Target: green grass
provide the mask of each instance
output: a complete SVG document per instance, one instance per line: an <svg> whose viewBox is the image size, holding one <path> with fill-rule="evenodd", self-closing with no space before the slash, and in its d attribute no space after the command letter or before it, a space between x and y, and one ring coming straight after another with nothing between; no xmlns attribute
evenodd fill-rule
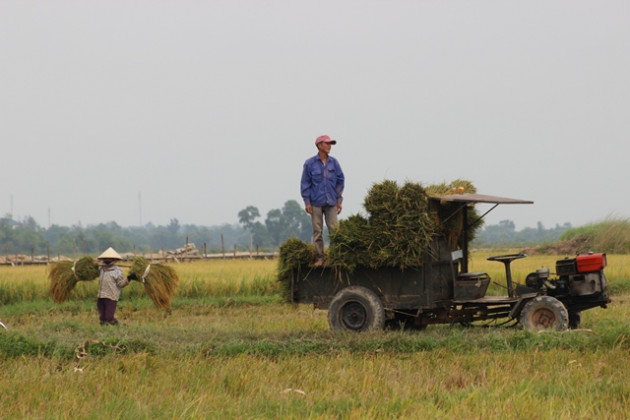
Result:
<svg viewBox="0 0 630 420"><path fill-rule="evenodd" d="M306 305L283 304L275 277L275 261L225 261L174 265L183 283L170 313L156 309L140 289L125 288L117 315L122 327L99 327L93 290L75 290L66 303L56 305L47 295L46 271L40 267L0 267L0 291L12 298L0 307L0 318L10 329L0 331L0 409L0 418L169 418L306 418L339 419L426 418L589 419L596 418L625 419L630 409L630 364L626 362L630 348L630 296L626 293L617 294L607 309L596 308L583 312L582 329L566 332L533 333L516 328L465 328L458 325L431 326L424 331L385 331L360 334L329 332L325 312ZM612 255L606 271L611 287L628 284L630 257ZM515 273L526 274L542 265L553 267L556 257L534 257L514 262ZM485 253L475 253L470 269L488 271L496 279L502 278L503 264L487 262Z"/></svg>
<svg viewBox="0 0 630 420"><path fill-rule="evenodd" d="M620 366L609 362L611 356L621 357L624 353L559 351L552 358L539 355L478 353L472 354L454 354L446 350L408 354L403 357L386 353L351 353L342 351L335 354L284 357L275 359L247 356L192 357L185 359L165 358L146 353L127 356L116 355L94 360L67 361L36 357L25 360L13 359L2 361L0 383L12 383L1 390L5 400L14 402L9 416L15 418L351 418L371 419L392 418L437 418L519 418L556 419L623 418L627 414L628 364ZM16 371L20 372L21 381L11 380Z"/></svg>
<svg viewBox="0 0 630 420"><path fill-rule="evenodd" d="M165 356L224 356L251 355L270 357L316 354L321 355L342 351L353 352L383 352L401 354L444 349L454 353L465 354L481 350L492 352L529 352L565 349L588 351L593 349L608 350L630 347L630 343L624 337L630 337L630 325L616 319L628 319L630 312L623 301L613 303L608 310L598 309L584 312L583 329L559 334L536 334L516 328L466 328L455 325L433 326L422 332L404 331L390 331L361 334L348 333L340 334L329 331L325 311L315 310L309 306L277 303L251 304L243 302L235 305L207 305L199 302L175 309L168 315L151 308L139 309L129 304L121 304L118 312L123 328L100 328L94 308L87 308L79 312L65 311L52 311L48 313L15 315L3 318L11 329L0 336L0 354L6 357L40 354L44 356L73 357L73 350L86 340L94 340L121 343L125 353L148 352Z"/></svg>
<svg viewBox="0 0 630 420"><path fill-rule="evenodd" d="M577 241L583 244L583 251L592 250L599 250L599 252L618 253L624 254L630 252L630 219L607 218L608 219L595 223L569 229L560 236L560 242L564 241L568 242L573 241Z"/></svg>

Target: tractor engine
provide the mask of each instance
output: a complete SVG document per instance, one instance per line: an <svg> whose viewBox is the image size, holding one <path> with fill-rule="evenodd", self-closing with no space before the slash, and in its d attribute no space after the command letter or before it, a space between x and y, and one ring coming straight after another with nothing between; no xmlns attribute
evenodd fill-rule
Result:
<svg viewBox="0 0 630 420"><path fill-rule="evenodd" d="M576 256L575 258L565 258L556 262L556 273L558 278L550 279L549 268L540 268L534 273L530 273L526 278L526 286L532 289L545 292L547 295L559 297L571 297L590 296L600 294L606 294L607 290L607 282L603 270L603 268L607 265L606 254L602 253L595 254L591 253Z"/></svg>

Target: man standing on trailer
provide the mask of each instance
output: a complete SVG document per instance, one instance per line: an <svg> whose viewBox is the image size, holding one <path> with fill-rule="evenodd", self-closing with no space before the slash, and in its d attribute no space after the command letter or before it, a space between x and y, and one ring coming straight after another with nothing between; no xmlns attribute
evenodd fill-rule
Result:
<svg viewBox="0 0 630 420"><path fill-rule="evenodd" d="M336 140L332 140L328 135L321 135L314 141L318 150L318 154L306 160L303 166L303 171L301 179L301 194L305 204L305 211L311 215L313 230L312 242L315 246L317 254L317 260L314 265L321 266L324 262L324 243L322 234L324 218L329 231L337 227L338 223L337 215L342 211L342 195L344 188L345 180L343 172L337 159L329 155L332 145L336 145Z"/></svg>

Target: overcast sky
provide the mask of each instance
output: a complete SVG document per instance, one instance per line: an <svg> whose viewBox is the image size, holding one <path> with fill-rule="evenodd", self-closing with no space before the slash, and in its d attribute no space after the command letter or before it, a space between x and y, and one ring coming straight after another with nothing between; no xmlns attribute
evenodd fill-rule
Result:
<svg viewBox="0 0 630 420"><path fill-rule="evenodd" d="M630 38L630 3L626 1L490 1L356 0L313 1L211 0L56 1L0 0L0 217L11 213L19 221L30 215L44 228L51 224L84 226L113 221L125 227L148 223L163 225L176 217L181 224L215 225L238 222L237 212L249 205L258 207L262 215L292 199L300 202L299 181L304 160L315 154L314 138L325 133L339 141L330 154L338 158L347 177L343 217L363 211L362 202L371 185L386 179L432 184L462 178L472 181L480 193L533 200L535 205L500 206L485 219L489 224L511 218L519 230L542 222L547 228L568 222L576 226L613 217L630 218Z"/></svg>

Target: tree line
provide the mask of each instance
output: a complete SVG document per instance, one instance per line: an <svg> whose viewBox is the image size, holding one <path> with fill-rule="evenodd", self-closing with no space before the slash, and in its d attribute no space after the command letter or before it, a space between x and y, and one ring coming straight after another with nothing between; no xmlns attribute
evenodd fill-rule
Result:
<svg viewBox="0 0 630 420"><path fill-rule="evenodd" d="M21 221L16 221L9 215L0 219L0 254L20 254L49 255L96 254L110 246L121 252L147 252L180 248L187 243L193 243L199 248L205 247L208 252L232 251L235 246L238 251L248 251L251 244L261 250L277 249L287 238L296 237L306 242L310 241L312 233L310 217L296 200L288 200L281 208L269 210L263 220L258 208L251 204L237 213L239 224L226 224L214 226L201 226L181 223L175 218L167 225L156 226L150 223L143 226L123 227L112 221L85 227L78 225L69 227L54 225L47 228L42 227L30 216ZM557 241L561 234L572 226L568 223L547 229L540 222L536 228L527 228L516 232L514 221L504 220L496 225L487 225L477 231L474 245L482 247L496 245L533 244Z"/></svg>
<svg viewBox="0 0 630 420"><path fill-rule="evenodd" d="M110 246L121 252L147 252L180 248L187 243L193 243L199 248L205 246L208 252L221 252L224 247L228 251L235 249L242 251L249 250L250 243L262 250L271 250L277 247L288 238L294 236L306 241L310 240L311 232L310 217L294 199L286 202L282 208L270 210L262 223L260 219L260 212L255 206L249 206L238 213L239 224L226 224L214 226L201 226L181 223L175 218L170 220L170 224L157 226L150 223L143 226L123 227L112 221L95 225L86 226L76 225L70 227L54 225L47 228L41 227L30 215L21 221L15 221L10 214L0 219L0 254L18 254L51 255L96 254Z"/></svg>
<svg viewBox="0 0 630 420"><path fill-rule="evenodd" d="M474 245L481 247L496 245L513 245L550 243L558 241L563 233L572 228L571 224L567 222L562 225L557 224L552 228L545 228L541 222L538 222L536 228L527 227L519 231L515 230L515 223L510 220L501 220L498 224L485 226L476 233Z"/></svg>

